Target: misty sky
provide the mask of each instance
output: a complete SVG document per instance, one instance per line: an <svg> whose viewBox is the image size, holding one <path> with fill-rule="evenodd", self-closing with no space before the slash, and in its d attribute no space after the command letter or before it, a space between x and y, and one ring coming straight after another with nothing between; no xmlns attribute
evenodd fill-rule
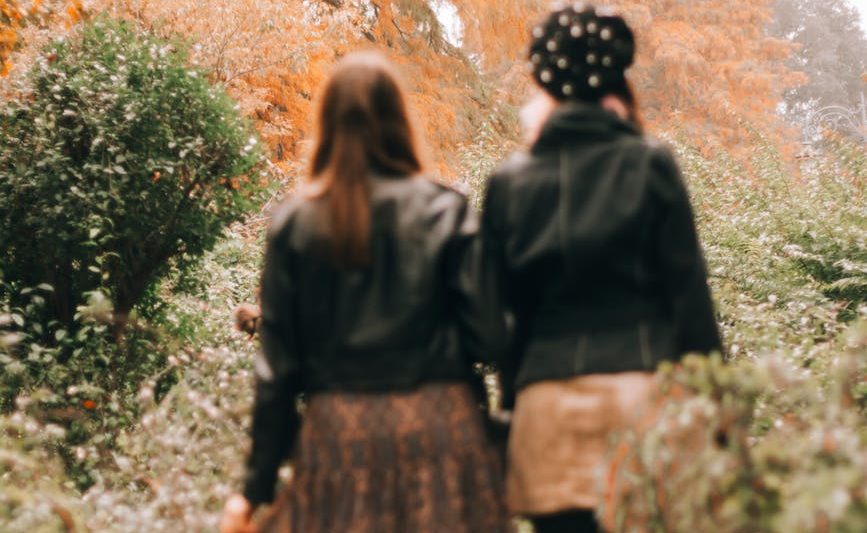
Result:
<svg viewBox="0 0 867 533"><path fill-rule="evenodd" d="M848 0L853 5L859 10L861 18L861 26L864 32L867 33L867 0Z"/></svg>

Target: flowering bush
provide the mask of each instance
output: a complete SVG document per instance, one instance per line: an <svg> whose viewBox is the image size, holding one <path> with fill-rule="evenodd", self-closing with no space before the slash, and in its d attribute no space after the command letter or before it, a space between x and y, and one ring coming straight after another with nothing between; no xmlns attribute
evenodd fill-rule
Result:
<svg viewBox="0 0 867 533"><path fill-rule="evenodd" d="M783 359L768 356L757 363L744 361L725 366L719 359L687 358L680 369L667 365L660 370L664 391L678 390L680 399L669 401L653 426L642 435L626 435L622 441L630 452L620 457L622 466L617 479L620 495L605 511L615 532L630 531L639 523L649 532L826 532L863 531L867 526L867 425L865 394L867 375L867 321L851 331L847 351L836 358L826 385ZM769 414L769 403L775 417L771 428L757 434L756 419Z"/></svg>

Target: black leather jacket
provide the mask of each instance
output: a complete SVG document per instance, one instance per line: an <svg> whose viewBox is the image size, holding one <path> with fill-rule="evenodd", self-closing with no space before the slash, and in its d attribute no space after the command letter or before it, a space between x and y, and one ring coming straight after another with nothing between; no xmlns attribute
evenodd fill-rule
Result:
<svg viewBox="0 0 867 533"><path fill-rule="evenodd" d="M333 267L324 222L316 201L297 198L285 204L273 218L269 232L261 288L262 323L260 331L263 349L255 364L256 388L252 433L253 445L248 465L245 495L253 504L272 500L278 464L290 453L300 423L293 404L297 394L332 390L349 391L383 391L410 389L427 382L473 381L472 364L494 361L505 342L504 328L491 281L496 278L484 274L477 218L462 195L423 178L376 178L371 179L372 259L368 268L344 269Z"/></svg>
<svg viewBox="0 0 867 533"><path fill-rule="evenodd" d="M515 318L513 350L503 363L504 384L518 389L534 382L583 374L654 369L660 361L678 359L684 352L721 350L721 343L690 203L676 163L668 150L642 137L633 126L597 106L576 103L561 105L549 119L529 154L516 155L493 174L488 187L482 225L487 252L499 266L499 286ZM513 394L507 390L506 406L513 402Z"/></svg>

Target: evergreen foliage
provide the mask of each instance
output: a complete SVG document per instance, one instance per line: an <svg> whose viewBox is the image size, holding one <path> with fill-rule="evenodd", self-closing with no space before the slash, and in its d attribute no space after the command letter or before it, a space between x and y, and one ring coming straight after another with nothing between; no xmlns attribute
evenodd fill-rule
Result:
<svg viewBox="0 0 867 533"><path fill-rule="evenodd" d="M182 269L215 243L224 227L257 205L262 186L250 173L261 157L253 134L223 91L211 85L200 70L187 68L185 52L174 44L138 33L128 24L100 20L86 25L70 39L54 42L29 74L24 97L4 104L0 114L0 250L6 280L28 288L45 282L54 289L47 295L46 317L70 326L83 293L102 289L114 303L115 318L122 325L128 314L172 263Z"/></svg>

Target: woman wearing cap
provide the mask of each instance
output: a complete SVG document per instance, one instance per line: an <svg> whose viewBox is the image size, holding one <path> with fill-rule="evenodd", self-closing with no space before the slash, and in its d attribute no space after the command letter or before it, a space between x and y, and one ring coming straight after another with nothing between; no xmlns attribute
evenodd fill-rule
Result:
<svg viewBox="0 0 867 533"><path fill-rule="evenodd" d="M464 196L420 176L421 165L403 95L389 64L378 54L364 53L344 57L326 84L318 117L319 133L308 186L274 215L269 232L262 279L260 332L263 349L255 364L256 388L250 453L244 492L228 500L221 528L222 533L252 532L251 515L255 506L273 500L278 467L285 457L294 461L294 476L260 530L303 533L503 532L508 528L500 460L487 437L479 404L484 399L472 370L473 362L490 362L503 342L502 312L492 304L497 296L485 288L475 215ZM303 392L308 399L302 423L295 409L295 397Z"/></svg>
<svg viewBox="0 0 867 533"><path fill-rule="evenodd" d="M514 317L513 350L502 365L506 407L514 406L508 456L507 497L511 512L530 517L539 533L597 531L594 511L599 504L609 436L616 431L637 427L652 403L653 372L659 362L679 359L685 352L707 352L722 349L704 265L686 189L670 151L642 136L636 101L623 72L634 61L634 37L624 20L610 12L579 5L553 12L534 32L530 53L534 79L543 91L530 110L538 119L530 149L503 164L489 180L482 225L486 251L499 266L499 284Z"/></svg>

